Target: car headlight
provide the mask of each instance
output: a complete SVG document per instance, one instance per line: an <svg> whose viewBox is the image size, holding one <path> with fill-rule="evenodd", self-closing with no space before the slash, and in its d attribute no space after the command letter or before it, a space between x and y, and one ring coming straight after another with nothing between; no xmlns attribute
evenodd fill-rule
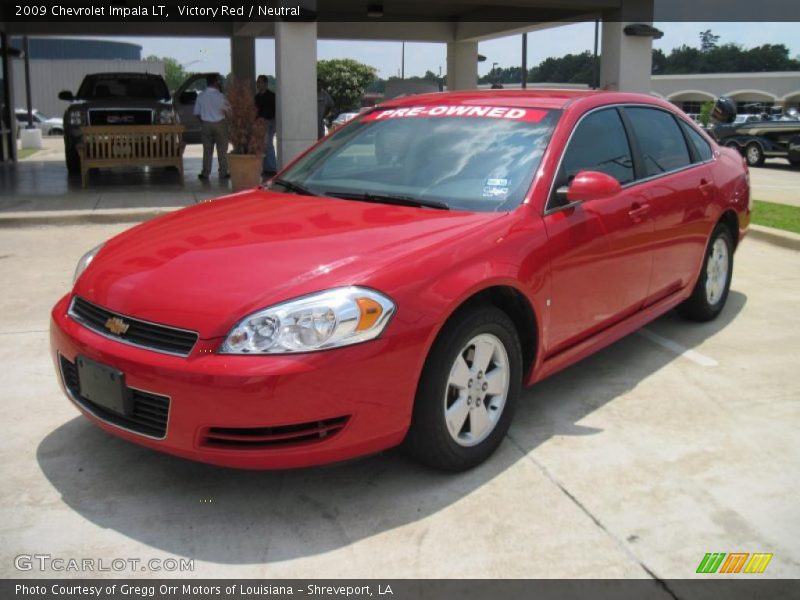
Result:
<svg viewBox="0 0 800 600"><path fill-rule="evenodd" d="M69 120L70 124L76 126L85 124L85 116L83 112L79 110L74 110L69 113Z"/></svg>
<svg viewBox="0 0 800 600"><path fill-rule="evenodd" d="M159 113L159 122L162 124L171 124L175 122L175 112L171 109L162 109Z"/></svg>
<svg viewBox="0 0 800 600"><path fill-rule="evenodd" d="M359 287L347 287L329 290L276 305L251 314L242 320L231 330L219 351L230 354L273 354L306 352L341 347L374 339L381 333L394 313L395 305L389 298L373 290Z"/></svg>
<svg viewBox="0 0 800 600"><path fill-rule="evenodd" d="M77 264L73 279L73 284L77 281L80 276L91 263L97 254L102 248L104 244L100 244L87 252L81 257Z"/></svg>

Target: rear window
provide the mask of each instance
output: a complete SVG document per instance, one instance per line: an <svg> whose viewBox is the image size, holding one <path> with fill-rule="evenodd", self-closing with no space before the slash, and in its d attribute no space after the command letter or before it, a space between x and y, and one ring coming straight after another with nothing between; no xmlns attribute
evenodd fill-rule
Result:
<svg viewBox="0 0 800 600"><path fill-rule="evenodd" d="M150 100L170 99L169 91L163 79L159 77L90 76L85 78L77 94L79 98L86 99L122 98Z"/></svg>
<svg viewBox="0 0 800 600"><path fill-rule="evenodd" d="M556 111L528 108L432 105L378 110L366 114L334 133L282 174L282 178L303 185L318 195L345 194L396 194L446 203L450 209L487 212L509 210L521 203L531 183L560 113Z"/></svg>
<svg viewBox="0 0 800 600"><path fill-rule="evenodd" d="M628 107L624 110L630 121L644 159L645 176L648 177L679 169L692 163L686 142L674 117L668 112L657 109L634 107Z"/></svg>

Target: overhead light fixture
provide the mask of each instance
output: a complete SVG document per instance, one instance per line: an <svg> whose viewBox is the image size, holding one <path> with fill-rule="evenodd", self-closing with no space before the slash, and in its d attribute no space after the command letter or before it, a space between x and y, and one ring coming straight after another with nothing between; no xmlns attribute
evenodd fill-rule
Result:
<svg viewBox="0 0 800 600"><path fill-rule="evenodd" d="M649 24L641 23L633 23L635 24L630 24L624 27L623 31L627 36L642 37L649 37L655 39L659 39L663 37L663 32Z"/></svg>
<svg viewBox="0 0 800 600"><path fill-rule="evenodd" d="M384 12L383 5L378 3L372 3L367 5L367 17L372 18L380 18L384 16Z"/></svg>

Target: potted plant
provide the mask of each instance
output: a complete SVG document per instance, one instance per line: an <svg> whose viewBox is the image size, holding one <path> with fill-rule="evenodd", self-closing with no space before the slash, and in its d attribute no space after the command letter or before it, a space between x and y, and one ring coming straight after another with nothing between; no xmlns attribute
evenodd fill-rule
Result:
<svg viewBox="0 0 800 600"><path fill-rule="evenodd" d="M258 117L254 99L253 82L245 80L235 80L230 86L226 95L227 103L225 111L228 123L229 141L233 149L228 155L229 166L233 190L237 191L257 187L261 181L260 177L265 139L266 122Z"/></svg>

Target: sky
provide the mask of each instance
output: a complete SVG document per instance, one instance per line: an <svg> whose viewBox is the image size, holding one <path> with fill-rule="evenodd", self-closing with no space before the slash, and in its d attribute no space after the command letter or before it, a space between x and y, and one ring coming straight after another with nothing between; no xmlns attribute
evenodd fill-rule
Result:
<svg viewBox="0 0 800 600"><path fill-rule="evenodd" d="M699 46L699 33L707 29L720 36L719 43L736 43L749 47L770 43L782 43L788 47L792 57L800 56L799 23L718 23L683 22L657 23L653 24L664 32L663 38L654 41L654 46L668 53L671 49L682 45ZM133 42L142 46L142 55L170 56L176 59L190 71L218 71L224 73L230 72L230 43L228 39L216 38L113 37L120 40ZM578 23L530 33L528 37L528 64L529 68L548 58L594 50L594 23ZM399 75L401 67L401 42L333 41L319 40L317 50L319 59L352 58L377 68L380 77ZM427 69L437 73L446 71L446 43L405 43L405 76L423 75ZM479 75L487 74L495 61L501 67L521 65L521 35L507 37L479 43L479 53L487 57L485 62L479 64ZM274 74L274 40L260 39L256 41L257 73Z"/></svg>

